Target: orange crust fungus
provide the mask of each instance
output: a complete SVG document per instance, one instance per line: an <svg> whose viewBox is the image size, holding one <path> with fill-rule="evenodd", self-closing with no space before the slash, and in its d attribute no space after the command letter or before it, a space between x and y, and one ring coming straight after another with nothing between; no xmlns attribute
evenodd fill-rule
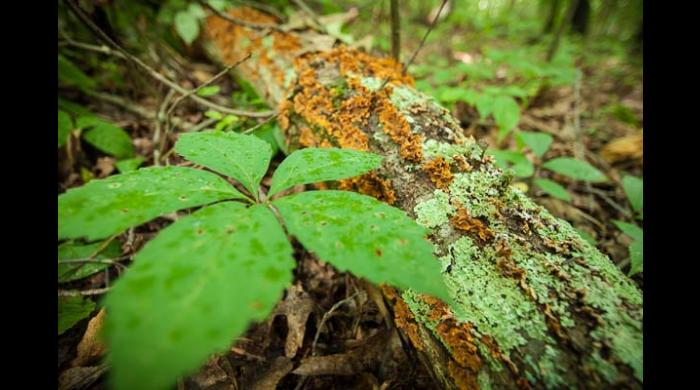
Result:
<svg viewBox="0 0 700 390"><path fill-rule="evenodd" d="M452 181L453 177L450 165L443 157L438 157L423 164L423 169L428 175L430 179L435 185L438 188L443 190L447 189Z"/></svg>
<svg viewBox="0 0 700 390"><path fill-rule="evenodd" d="M463 207L459 206L455 215L450 220L450 221L454 227L465 232L473 234L480 238L483 242L487 242L494 238L494 232L488 228L483 221L470 215L468 211Z"/></svg>
<svg viewBox="0 0 700 390"><path fill-rule="evenodd" d="M396 200L395 193L391 186L389 181L380 177L376 172L371 172L364 175L357 177L341 180L340 183L339 189L354 191L370 196L383 201L389 204L394 204Z"/></svg>

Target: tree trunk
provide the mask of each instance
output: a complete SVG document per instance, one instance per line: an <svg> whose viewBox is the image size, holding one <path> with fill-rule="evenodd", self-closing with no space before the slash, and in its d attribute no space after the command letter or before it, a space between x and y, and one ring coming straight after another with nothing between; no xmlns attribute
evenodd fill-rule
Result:
<svg viewBox="0 0 700 390"><path fill-rule="evenodd" d="M561 0L551 0L551 5L549 11L543 30L543 34L548 34L552 32L555 24L557 13L558 15L560 7L561 3Z"/></svg>
<svg viewBox="0 0 700 390"><path fill-rule="evenodd" d="M571 0L568 8L566 14L560 22L556 33L549 47L547 52L546 59L548 62L552 60L558 49L560 41L566 30L566 29L570 24L575 11L580 0Z"/></svg>
<svg viewBox="0 0 700 390"><path fill-rule="evenodd" d="M590 12L590 4L589 0L579 0L575 9L572 19L572 30L580 35L585 36L588 31L589 18Z"/></svg>
<svg viewBox="0 0 700 390"><path fill-rule="evenodd" d="M382 288L395 316L395 323L443 388L575 388L642 387L642 293L608 258L582 239L570 225L556 218L509 185L511 178L497 169L473 138L465 136L457 121L431 98L414 90L412 77L401 74L401 66L390 58L376 57L335 43L333 39L301 26L288 33L278 29L250 29L213 16L207 19L205 44L213 57L229 65L251 52L253 57L236 68L240 76L253 84L262 97L279 110L279 121L288 152L305 147L337 147L368 150L386 157L379 171L341 182L338 187L368 194L401 208L431 231L430 238L441 261L445 281L456 302L452 308L428 296ZM230 10L232 17L258 24L275 24L274 19L246 7Z"/></svg>

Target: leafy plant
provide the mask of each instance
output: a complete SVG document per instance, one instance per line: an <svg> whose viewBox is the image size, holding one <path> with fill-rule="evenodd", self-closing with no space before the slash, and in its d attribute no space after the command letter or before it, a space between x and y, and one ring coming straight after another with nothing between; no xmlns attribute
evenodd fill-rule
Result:
<svg viewBox="0 0 700 390"><path fill-rule="evenodd" d="M94 310L96 305L93 301L84 298L80 296L59 297L58 318L58 335L60 335L88 316Z"/></svg>
<svg viewBox="0 0 700 390"><path fill-rule="evenodd" d="M637 177L633 176L625 176L622 180L623 189L629 201L632 208L638 215L639 219L643 219L643 180Z"/></svg>
<svg viewBox="0 0 700 390"><path fill-rule="evenodd" d="M97 149L120 160L124 160L131 159L134 155L134 150L131 138L127 132L113 123L107 120L81 110L73 111L73 115L66 111L59 109L58 114L58 148L64 146L68 139L69 134L74 131L78 131L82 140L93 146Z"/></svg>
<svg viewBox="0 0 700 390"><path fill-rule="evenodd" d="M626 235L632 239L632 243L629 245L628 250L629 253L631 266L628 275L632 276L637 273L643 272L643 230L639 226L632 224L616 220L611 221Z"/></svg>
<svg viewBox="0 0 700 390"><path fill-rule="evenodd" d="M284 191L299 184L347 178L364 173L379 166L383 158L370 153L332 148L299 150L289 155L274 173L268 197L258 188L270 162L271 150L269 144L255 137L229 132L209 131L181 135L175 150L188 160L234 179L241 185L241 191L213 172L183 167L152 167L91 182L59 196L59 239L101 240L165 214L194 207L205 206L192 214L179 218L143 247L126 273L116 282L104 301L108 313L106 329L115 386L119 389L143 388L156 389L170 386L179 375L187 374L203 362L209 354L224 349L254 321L265 318L290 282L295 265L291 246L280 223L310 251L339 268L378 283L389 283L404 288L410 288L450 301L425 231L402 211L365 195L342 191L310 191L285 196Z"/></svg>
<svg viewBox="0 0 700 390"><path fill-rule="evenodd" d="M565 201L571 201L571 197L565 187L553 180L539 177L534 177L536 173L535 166L522 151L487 150L487 153L495 157L497 166L503 169L511 169L516 177L530 179L534 185L549 195ZM587 162L568 157L559 157L543 162L540 167L573 179L597 183L607 181L606 176ZM518 131L516 135L516 139L521 147L527 146L537 158L541 160L552 144L552 136L545 133Z"/></svg>
<svg viewBox="0 0 700 390"><path fill-rule="evenodd" d="M187 45L191 45L200 34L200 23L207 16L201 5L196 2L190 2L183 0L168 0L160 9L158 15L159 22L165 25L173 25L178 35ZM223 0L209 0L208 3L217 10L223 11L227 5L227 1Z"/></svg>

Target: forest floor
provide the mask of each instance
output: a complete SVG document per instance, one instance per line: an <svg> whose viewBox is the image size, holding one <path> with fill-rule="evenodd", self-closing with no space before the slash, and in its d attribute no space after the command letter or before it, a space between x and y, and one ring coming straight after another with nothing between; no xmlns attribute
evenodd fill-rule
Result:
<svg viewBox="0 0 700 390"><path fill-rule="evenodd" d="M254 326L225 354L213 357L197 374L179 381L178 389L239 389L260 388L302 389L356 388L361 389L434 388L430 377L412 356L407 356L374 291L357 279L321 263L298 247L296 257L300 262L295 281L268 320ZM643 176L643 94L641 65L625 56L600 54L589 57L573 50L571 62L582 72L572 84L541 87L520 109L518 129L549 134L554 139L548 151L539 158L529 151L523 152L535 167L535 174L514 180L528 194L558 217L569 221L627 274L630 267L630 237L623 233L612 220L635 223L634 212L622 183L624 175ZM143 158L143 167L154 164L154 150L162 165L182 165L187 163L171 151L175 134L165 134L165 143L154 140L164 124L156 118L169 98L165 89L151 86L147 76L127 67L122 59L101 56L81 64L81 68L101 79L105 92L88 94L74 88L59 88L59 98L105 118L130 133L137 157ZM466 85L478 89L478 82L456 71L460 63L471 66L485 57L486 48L515 51L524 41L512 39L511 35L481 34L450 20L439 22L408 71L415 74L418 87L435 96L445 96L445 90ZM99 362L105 351L98 335L104 315L99 309L60 335L58 344L60 389L105 389L105 365ZM59 192L117 172L117 160L72 136L66 147L59 149ZM479 112L467 102L444 99L467 133L486 141L491 149L521 151L515 136L498 141L499 128L490 120L481 120ZM161 57L163 69L170 68L181 86L190 89L212 78L221 69L205 60L198 49L191 49L190 58L158 50L152 55ZM343 31L363 46L369 33L382 37L372 50L388 52L388 25L386 11L364 6ZM587 161L608 176L609 182L590 184L540 170L542 162L563 155ZM243 109L265 107L246 88L224 76L212 84L219 87L209 99L227 106L230 95ZM128 258L173 219L160 218L117 237L122 257ZM62 284L62 289L87 291L106 288L122 271L122 267L109 267L86 278ZM427 15L404 21L401 58L407 58L416 50L427 27ZM205 124L212 128L225 120L208 118L199 108L184 101L172 114L187 127ZM536 177L553 179L568 190L570 201L561 200L537 189L532 182ZM484 82L491 86L504 86L513 80L495 67L495 77ZM238 118L234 125L244 130L256 122ZM633 275L634 281L643 289L643 272ZM284 158L280 152L273 161L272 168ZM109 78L117 74L122 81L116 84ZM379 350L388 340L392 348ZM262 184L269 185L269 174ZM78 54L80 48L68 47Z"/></svg>

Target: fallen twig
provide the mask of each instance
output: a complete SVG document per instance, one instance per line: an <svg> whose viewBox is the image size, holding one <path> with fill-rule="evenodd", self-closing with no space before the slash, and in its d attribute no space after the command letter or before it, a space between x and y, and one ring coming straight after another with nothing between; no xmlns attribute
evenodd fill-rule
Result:
<svg viewBox="0 0 700 390"><path fill-rule="evenodd" d="M198 0L199 3L211 11L219 17L228 21L234 24L253 29L260 30L268 29L278 31L285 31L277 25L272 24L266 25L257 24L235 18L232 16L217 9L212 6L205 0Z"/></svg>
<svg viewBox="0 0 700 390"><path fill-rule="evenodd" d="M170 88L181 94L187 94L191 91L182 87L161 74L138 58L131 54L115 42L85 14L81 7L76 2L76 0L65 0L69 7L88 28L101 39L123 54L126 58L139 66L147 72L150 76L164 84ZM259 112L233 109L216 104L198 96L190 94L189 98L202 105L225 113L242 116L264 118L274 113L274 111L261 111Z"/></svg>
<svg viewBox="0 0 700 390"><path fill-rule="evenodd" d="M79 290L58 290L58 296L84 296L101 295L107 293L111 288L100 288L102 289Z"/></svg>

